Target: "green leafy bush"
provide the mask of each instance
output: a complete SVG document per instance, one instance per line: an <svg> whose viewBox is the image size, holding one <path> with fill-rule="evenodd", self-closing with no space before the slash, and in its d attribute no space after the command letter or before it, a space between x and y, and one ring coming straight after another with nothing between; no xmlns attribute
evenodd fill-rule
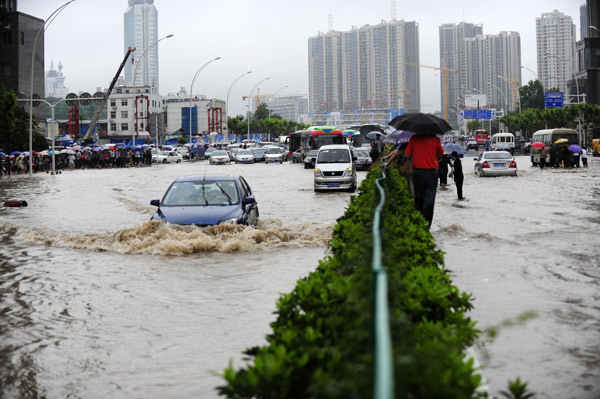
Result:
<svg viewBox="0 0 600 399"><path fill-rule="evenodd" d="M345 214L337 220L330 243L331 255L321 262L313 273L298 281L293 291L280 297L277 306L277 319L271 324L272 333L267 336L268 345L246 349L249 365L236 371L231 364L222 374L227 384L218 388L219 394L232 398L360 398L372 396L374 373L372 330L372 294L373 280L371 270L373 213L376 205L375 179L380 176L380 169L373 169L361 185L358 196L353 197ZM478 332L466 313L472 308L470 296L461 292L453 285L443 265L443 253L438 250L423 218L415 209L405 180L394 170L389 170L385 182L386 200L382 218L383 263L388 272L390 315L395 373L395 394L397 398L469 398L477 396L476 391L481 379L475 372L472 361L465 360L463 351L477 339Z"/></svg>

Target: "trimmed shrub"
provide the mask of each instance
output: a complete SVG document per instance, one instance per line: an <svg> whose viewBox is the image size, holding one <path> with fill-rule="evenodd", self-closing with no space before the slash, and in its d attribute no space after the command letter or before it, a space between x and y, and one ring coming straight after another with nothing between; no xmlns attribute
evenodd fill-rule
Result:
<svg viewBox="0 0 600 399"><path fill-rule="evenodd" d="M271 324L272 333L267 336L268 345L246 349L249 365L236 371L231 365L223 373L226 385L218 387L220 395L232 398L359 398L373 396L374 364L372 335L373 281L371 269L373 215L376 204L375 181L381 174L381 170L377 168L371 171L360 187L358 196L353 197L344 215L338 219L329 245L331 254L309 276L298 281L293 291L281 296L277 304L277 319ZM443 265L443 253L437 249L423 217L415 209L405 180L395 169L388 169L385 183L386 199L382 218L383 263L388 272L390 315L395 373L395 398L474 398L481 378L474 371L473 362L464 360L464 351L477 337L478 332L466 313L472 308L470 296L461 292L453 285Z"/></svg>

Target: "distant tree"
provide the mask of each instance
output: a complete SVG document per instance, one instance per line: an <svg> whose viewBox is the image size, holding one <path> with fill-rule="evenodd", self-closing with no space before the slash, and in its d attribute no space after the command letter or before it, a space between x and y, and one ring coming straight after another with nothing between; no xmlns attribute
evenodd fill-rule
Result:
<svg viewBox="0 0 600 399"><path fill-rule="evenodd" d="M530 108L541 109L542 111L545 107L544 88L542 84L538 79L534 81L529 81L529 83L519 88L519 93L521 104L521 109L524 110Z"/></svg>
<svg viewBox="0 0 600 399"><path fill-rule="evenodd" d="M18 104L16 94L12 91L5 90L0 84L0 147L5 151L29 151L29 114L22 108ZM32 148L36 151L42 150L48 147L46 142L40 149L39 146ZM40 133L33 131L32 138L36 137ZM34 142L38 143L41 142L38 138ZM35 122L33 128L38 127Z"/></svg>
<svg viewBox="0 0 600 399"><path fill-rule="evenodd" d="M478 129L480 128L481 124L479 120L475 119L468 122L467 123L467 131L469 132L473 132Z"/></svg>
<svg viewBox="0 0 600 399"><path fill-rule="evenodd" d="M269 110L268 105L264 103L260 103L259 105L252 116L252 119L258 122L259 121L264 119L269 118Z"/></svg>

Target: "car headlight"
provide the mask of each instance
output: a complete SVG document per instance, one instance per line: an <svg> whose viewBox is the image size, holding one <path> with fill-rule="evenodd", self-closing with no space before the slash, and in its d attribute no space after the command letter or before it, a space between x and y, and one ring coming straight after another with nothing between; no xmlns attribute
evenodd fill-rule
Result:
<svg viewBox="0 0 600 399"><path fill-rule="evenodd" d="M317 177L321 177L322 175L322 171L321 173L320 169L316 168L314 170L314 176Z"/></svg>
<svg viewBox="0 0 600 399"><path fill-rule="evenodd" d="M347 176L351 176L353 173L353 169L354 168L351 167L347 168L346 173Z"/></svg>
<svg viewBox="0 0 600 399"><path fill-rule="evenodd" d="M222 221L218 224L220 224L237 225L237 218L230 218L232 219L227 219L223 221Z"/></svg>

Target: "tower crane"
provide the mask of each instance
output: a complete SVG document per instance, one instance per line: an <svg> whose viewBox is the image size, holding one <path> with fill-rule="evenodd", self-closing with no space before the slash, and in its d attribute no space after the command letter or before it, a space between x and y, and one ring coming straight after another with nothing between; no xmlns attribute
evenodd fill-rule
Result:
<svg viewBox="0 0 600 399"><path fill-rule="evenodd" d="M426 65L413 63L409 62L404 62L404 64L437 70L440 70L442 74L442 85L444 93L443 94L443 115L445 120L448 120L448 114L449 110L448 101L448 73L451 72L457 73L461 71L457 69L450 69L446 68L445 58L443 59L442 66L440 67Z"/></svg>

